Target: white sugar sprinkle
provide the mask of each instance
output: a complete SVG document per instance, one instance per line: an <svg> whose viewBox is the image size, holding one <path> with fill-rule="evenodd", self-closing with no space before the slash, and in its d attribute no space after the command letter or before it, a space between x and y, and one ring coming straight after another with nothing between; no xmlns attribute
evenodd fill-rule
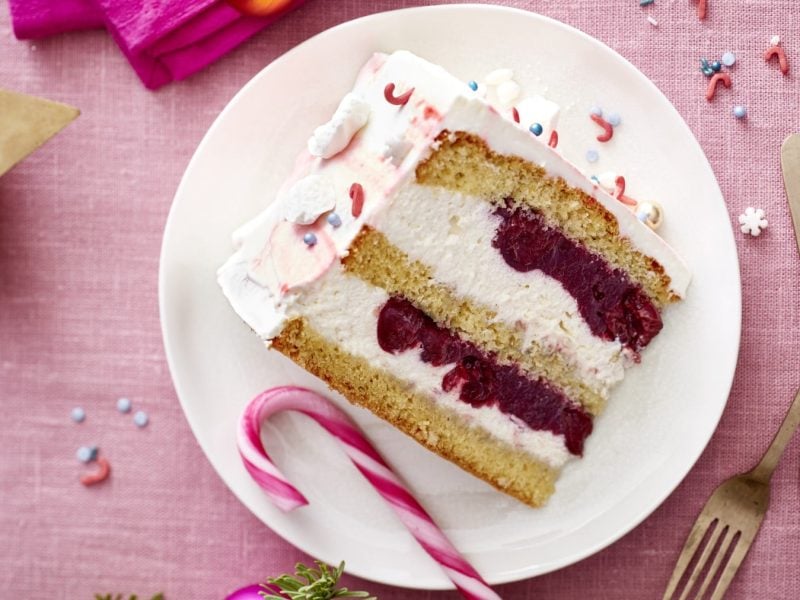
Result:
<svg viewBox="0 0 800 600"><path fill-rule="evenodd" d="M658 22L653 16L649 16L648 15L647 20L653 27L657 27L658 26Z"/></svg>

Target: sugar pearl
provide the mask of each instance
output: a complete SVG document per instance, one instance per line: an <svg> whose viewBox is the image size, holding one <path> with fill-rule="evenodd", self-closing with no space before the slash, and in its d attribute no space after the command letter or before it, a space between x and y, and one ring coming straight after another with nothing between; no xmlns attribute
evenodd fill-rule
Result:
<svg viewBox="0 0 800 600"><path fill-rule="evenodd" d="M306 245L310 246L314 246L317 242L317 238L315 234L311 232L304 234L303 240Z"/></svg>
<svg viewBox="0 0 800 600"><path fill-rule="evenodd" d="M638 219L652 229L657 230L663 222L663 210L660 205L654 202L640 202L636 207L635 214Z"/></svg>
<svg viewBox="0 0 800 600"><path fill-rule="evenodd" d="M735 53L729 51L724 53L721 59L722 64L728 67L730 67L734 65L736 61Z"/></svg>
<svg viewBox="0 0 800 600"><path fill-rule="evenodd" d="M326 219L328 223L333 227L336 228L340 227L342 223L341 219L337 213L333 212L329 213Z"/></svg>
<svg viewBox="0 0 800 600"><path fill-rule="evenodd" d="M543 130L543 126L539 123L533 123L529 128L529 129L535 136L539 136L542 134Z"/></svg>
<svg viewBox="0 0 800 600"><path fill-rule="evenodd" d="M147 414L143 411L137 411L133 418L135 425L141 428L145 427L149 423L149 418Z"/></svg>
<svg viewBox="0 0 800 600"><path fill-rule="evenodd" d="M72 420L77 423L80 423L84 421L86 416L84 409L80 407L76 407L72 409L70 415Z"/></svg>
<svg viewBox="0 0 800 600"><path fill-rule="evenodd" d="M742 119L746 117L747 115L747 111L746 107L741 105L736 105L738 106L734 106L733 111L734 116L738 119Z"/></svg>

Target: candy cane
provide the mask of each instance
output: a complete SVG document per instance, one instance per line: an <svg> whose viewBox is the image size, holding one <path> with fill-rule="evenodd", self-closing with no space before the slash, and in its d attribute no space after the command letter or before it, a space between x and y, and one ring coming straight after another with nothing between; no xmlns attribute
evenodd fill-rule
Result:
<svg viewBox="0 0 800 600"><path fill-rule="evenodd" d="M386 501L402 522L427 553L437 562L464 597L473 600L494 600L499 598L477 572L458 552L432 519L352 422L347 415L323 397L307 389L285 386L270 389L256 396L247 406L241 418L237 436L238 448L246 469L276 505L283 510L289 511L309 503L307 499L292 485L273 463L261 444L260 427L271 415L288 410L303 413L316 421L339 441L347 455L356 467Z"/></svg>

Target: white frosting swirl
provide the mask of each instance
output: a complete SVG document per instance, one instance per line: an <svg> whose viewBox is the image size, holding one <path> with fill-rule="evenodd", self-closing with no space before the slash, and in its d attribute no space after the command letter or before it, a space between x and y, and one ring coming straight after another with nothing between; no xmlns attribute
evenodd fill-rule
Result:
<svg viewBox="0 0 800 600"><path fill-rule="evenodd" d="M330 121L316 128L308 143L308 149L311 154L326 159L331 158L346 148L356 133L367 123L370 113L370 104L354 93L350 92L344 96Z"/></svg>
<svg viewBox="0 0 800 600"><path fill-rule="evenodd" d="M293 223L304 225L312 224L324 213L333 209L336 204L336 196L333 182L327 177L320 173L312 173L294 183L282 196L279 201L284 208L284 218Z"/></svg>

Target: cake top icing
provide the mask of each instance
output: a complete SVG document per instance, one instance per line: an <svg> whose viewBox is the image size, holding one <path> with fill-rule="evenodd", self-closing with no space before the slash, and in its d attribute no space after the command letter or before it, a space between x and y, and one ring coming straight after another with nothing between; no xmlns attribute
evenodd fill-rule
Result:
<svg viewBox="0 0 800 600"><path fill-rule="evenodd" d="M506 70L493 71L491 83L473 86L454 77L442 68L403 50L390 55L376 54L360 70L353 91L344 97L330 120L315 130L293 173L278 192L276 199L263 213L234 233L235 253L217 273L224 292L240 316L266 341L280 333L288 311L303 287L317 280L340 258L346 255L351 243L364 224L377 225L397 188L414 177L416 166L429 155L437 135L444 130L471 132L481 137L497 153L520 156L592 196L617 218L620 233L643 253L656 259L670 276L672 291L682 297L689 282L689 272L671 248L622 204L547 145L558 118L558 106L540 97L526 98L511 108L507 99L519 91L499 87L513 81ZM527 129L530 122L538 123L545 135L535 136Z"/></svg>

